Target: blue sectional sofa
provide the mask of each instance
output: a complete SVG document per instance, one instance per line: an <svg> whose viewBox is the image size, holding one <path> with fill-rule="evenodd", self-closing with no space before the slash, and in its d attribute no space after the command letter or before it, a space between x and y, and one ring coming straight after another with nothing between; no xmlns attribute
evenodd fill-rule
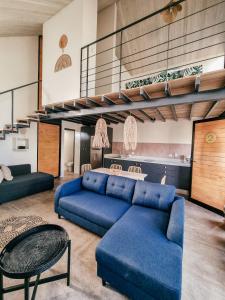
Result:
<svg viewBox="0 0 225 300"><path fill-rule="evenodd" d="M175 195L175 187L146 182L115 176L110 176L91 171L85 173L83 177L68 182L58 187L55 196L55 211L61 216L103 237L96 249L97 273L102 279L103 284L107 283L132 299L177 300L181 299L182 263L182 257L184 222L184 198Z"/></svg>

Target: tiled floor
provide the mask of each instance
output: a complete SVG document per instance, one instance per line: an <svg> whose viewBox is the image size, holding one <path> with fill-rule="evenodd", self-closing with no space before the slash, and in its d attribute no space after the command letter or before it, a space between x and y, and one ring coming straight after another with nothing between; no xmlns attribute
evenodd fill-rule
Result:
<svg viewBox="0 0 225 300"><path fill-rule="evenodd" d="M40 286L37 293L37 300L68 300L105 299L109 300L126 299L122 295L108 288L102 287L101 281L96 275L95 250L100 238L93 234L65 220L59 220L53 209L53 197L54 193L52 191L42 193L8 203L0 206L0 219L4 219L10 216L27 215L37 215L41 216L50 223L54 223L62 225L68 232L72 240L72 282L70 287L67 287L64 280ZM183 276L183 291L182 300L225 300L225 223L222 217L215 214L187 201L186 206L185 236L184 251ZM66 267L65 256L58 264L54 266L50 272L52 274L64 271ZM22 292L16 292L5 296L4 300L19 300L24 298ZM7 279L6 284L13 283Z"/></svg>

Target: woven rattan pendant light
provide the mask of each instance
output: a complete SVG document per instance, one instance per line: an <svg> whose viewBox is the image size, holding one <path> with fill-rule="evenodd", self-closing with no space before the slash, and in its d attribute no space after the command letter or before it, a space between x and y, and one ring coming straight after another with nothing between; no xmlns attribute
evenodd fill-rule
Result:
<svg viewBox="0 0 225 300"><path fill-rule="evenodd" d="M95 135L93 141L92 147L97 149L108 148L109 148L110 144L109 143L107 131L107 126L106 122L103 118L99 118L101 119L98 119L97 124L96 122Z"/></svg>
<svg viewBox="0 0 225 300"><path fill-rule="evenodd" d="M137 126L136 119L132 116L128 116L125 121L124 126L124 147L126 151L130 150L134 151L136 149L137 145Z"/></svg>

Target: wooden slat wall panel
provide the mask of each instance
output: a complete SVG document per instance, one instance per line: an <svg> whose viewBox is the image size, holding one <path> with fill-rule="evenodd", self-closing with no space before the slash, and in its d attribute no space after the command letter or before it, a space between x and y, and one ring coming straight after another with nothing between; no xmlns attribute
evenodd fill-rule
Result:
<svg viewBox="0 0 225 300"><path fill-rule="evenodd" d="M192 184L191 197L194 199L216 208L220 210L223 210L225 203L225 120L218 120L214 121L211 121L200 123L195 124L195 133L194 148L193 157ZM206 139L207 133L212 133L216 135L216 140L212 143L207 143Z"/></svg>
<svg viewBox="0 0 225 300"><path fill-rule="evenodd" d="M60 176L59 175L59 162L60 140L60 126L56 125L49 124L43 123L39 123L38 130L38 171L47 173L51 174L56 177Z"/></svg>

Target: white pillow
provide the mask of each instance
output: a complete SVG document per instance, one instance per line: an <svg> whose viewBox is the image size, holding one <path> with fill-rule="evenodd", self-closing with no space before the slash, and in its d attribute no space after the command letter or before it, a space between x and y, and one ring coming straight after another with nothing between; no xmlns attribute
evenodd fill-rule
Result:
<svg viewBox="0 0 225 300"><path fill-rule="evenodd" d="M1 165L1 170L3 174L3 178L8 181L12 181L13 179L13 175L12 177L11 171L7 166L3 165Z"/></svg>
<svg viewBox="0 0 225 300"><path fill-rule="evenodd" d="M0 169L0 184L1 184L4 178L3 173Z"/></svg>

